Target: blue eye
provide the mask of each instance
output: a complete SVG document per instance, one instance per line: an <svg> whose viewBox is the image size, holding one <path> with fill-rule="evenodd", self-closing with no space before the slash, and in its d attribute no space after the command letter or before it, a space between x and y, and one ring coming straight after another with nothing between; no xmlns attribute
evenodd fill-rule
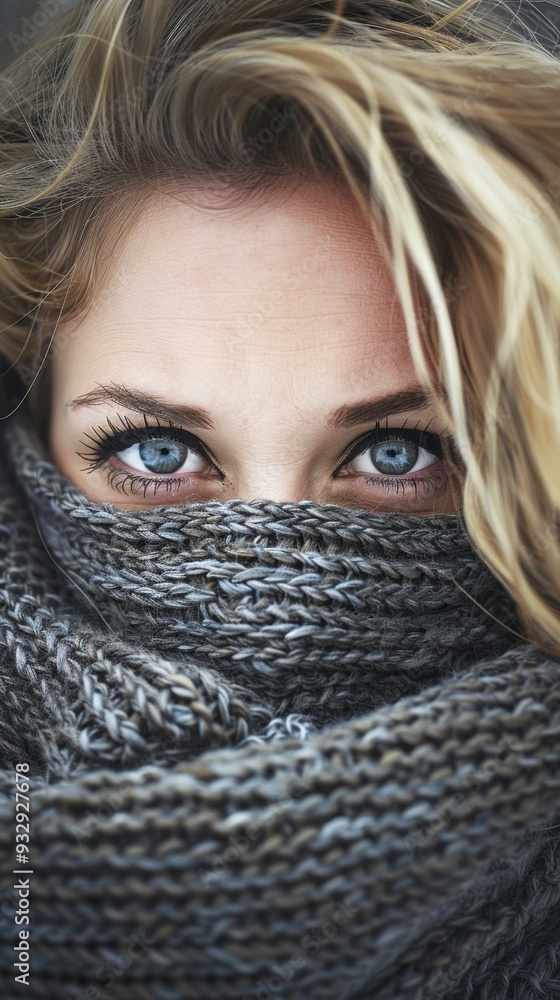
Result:
<svg viewBox="0 0 560 1000"><path fill-rule="evenodd" d="M419 449L417 445L408 442L394 441L380 442L369 449L371 460L379 472L391 475L401 475L413 471L418 459Z"/></svg>
<svg viewBox="0 0 560 1000"><path fill-rule="evenodd" d="M414 429L376 427L374 431L369 433L355 444L344 467L351 473L363 473L384 476L402 476L421 471L432 466L442 458L442 445L438 435Z"/></svg>
<svg viewBox="0 0 560 1000"><path fill-rule="evenodd" d="M138 472L150 472L160 475L168 475L178 473L197 473L203 471L207 463L198 453L183 443L167 438L157 438L136 443L123 451L116 453L116 457L124 464Z"/></svg>
<svg viewBox="0 0 560 1000"><path fill-rule="evenodd" d="M89 463L86 471L91 472L104 466L114 458L118 458L123 465L136 472L170 477L179 473L189 475L208 471L213 463L203 444L195 436L169 422L168 426L158 423L154 428L144 416L144 427L136 427L129 418L119 416L120 427L115 425L108 416L107 421L109 432L103 427L94 428L92 433L84 435L83 450L77 454Z"/></svg>
<svg viewBox="0 0 560 1000"><path fill-rule="evenodd" d="M417 445L401 441L386 441L372 446L359 455L351 462L349 471L353 472L395 476L404 476L411 473L419 472L437 463L441 457Z"/></svg>

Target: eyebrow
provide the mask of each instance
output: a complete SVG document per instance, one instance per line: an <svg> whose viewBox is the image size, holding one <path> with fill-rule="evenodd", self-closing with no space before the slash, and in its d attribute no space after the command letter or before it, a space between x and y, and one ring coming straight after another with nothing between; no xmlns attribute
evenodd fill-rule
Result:
<svg viewBox="0 0 560 1000"><path fill-rule="evenodd" d="M111 401L128 409L195 428L215 428L209 412L204 409L168 403L157 397L146 395L141 391L114 384L101 385L72 401L69 405L73 409L81 407L95 406L107 401ZM347 428L409 410L424 409L430 404L426 391L418 385L409 389L390 394L373 401L368 400L349 405L345 405L336 410L326 423L329 428Z"/></svg>
<svg viewBox="0 0 560 1000"><path fill-rule="evenodd" d="M424 409L431 404L427 393L421 386L417 385L409 389L390 394L373 401L366 401L359 403L340 407L327 421L327 426L331 428L348 428L366 422L380 420L387 416L411 410Z"/></svg>
<svg viewBox="0 0 560 1000"><path fill-rule="evenodd" d="M99 385L93 390L73 400L69 405L73 409L80 407L95 406L106 401L110 401L131 410L163 419L167 419L185 426L208 429L214 427L210 414L203 409L175 404L170 404L157 397L146 395L141 391L114 384L108 385Z"/></svg>

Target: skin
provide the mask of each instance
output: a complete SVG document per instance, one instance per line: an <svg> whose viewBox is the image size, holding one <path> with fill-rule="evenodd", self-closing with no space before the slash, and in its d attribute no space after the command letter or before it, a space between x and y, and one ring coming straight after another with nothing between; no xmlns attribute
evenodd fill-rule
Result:
<svg viewBox="0 0 560 1000"><path fill-rule="evenodd" d="M332 426L339 408L419 388L393 280L371 230L344 189L328 181L296 182L280 191L216 211L211 191L187 192L187 188L153 195L115 256L111 280L99 292L94 308L85 316L60 325L57 333L61 346L52 359L51 456L60 471L91 499L129 509L234 498L297 502L304 500L370 510L428 514L454 510L460 505L460 491L450 463L425 450L427 467L398 477L377 470L369 451L340 468L340 460L355 440L377 426L368 414L348 428ZM147 470L133 445L110 457L106 465L90 472L97 427L110 432L106 418L122 429L123 418L145 429L144 417L119 399L116 387L123 386L176 407L195 407L209 411L205 427L181 425L207 448L221 470L191 451L187 456L188 471L165 476ZM418 400L415 405L381 413L381 427L427 428L438 435L445 432L433 408ZM132 488L126 472L151 484ZM101 399L100 385L110 388L116 399ZM157 421L151 413L146 419L157 437Z"/></svg>

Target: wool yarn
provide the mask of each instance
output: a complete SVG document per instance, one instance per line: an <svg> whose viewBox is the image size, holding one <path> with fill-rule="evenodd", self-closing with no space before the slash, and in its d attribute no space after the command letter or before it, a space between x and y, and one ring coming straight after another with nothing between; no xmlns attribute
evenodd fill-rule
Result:
<svg viewBox="0 0 560 1000"><path fill-rule="evenodd" d="M59 1000L147 1000L309 998L492 1000L560 998L560 663L524 638L512 601L475 553L458 515L386 516L329 505L231 501L127 511L89 501L55 470L27 415L21 410L2 427L0 521L0 976L2 997ZM18 942L16 852L16 763L30 765L29 988L15 982L14 945Z"/></svg>

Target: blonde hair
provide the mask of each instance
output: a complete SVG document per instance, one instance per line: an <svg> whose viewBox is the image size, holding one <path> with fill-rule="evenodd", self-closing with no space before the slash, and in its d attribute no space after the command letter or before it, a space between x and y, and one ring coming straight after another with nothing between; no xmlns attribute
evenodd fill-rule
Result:
<svg viewBox="0 0 560 1000"><path fill-rule="evenodd" d="M521 37L510 23L471 0L454 7L448 0L369 0L326 3L315 0L176 0L80 0L74 10L53 21L40 41L18 57L1 77L0 146L0 352L25 374L35 373L59 322L86 312L111 265L112 255L147 198L168 182L204 179L248 195L293 174L338 176L348 183L376 227L383 223L390 238L390 261L419 375L444 412L465 463L464 517L475 546L515 599L530 635L558 656L560 649L560 364L560 63L539 45Z"/></svg>

